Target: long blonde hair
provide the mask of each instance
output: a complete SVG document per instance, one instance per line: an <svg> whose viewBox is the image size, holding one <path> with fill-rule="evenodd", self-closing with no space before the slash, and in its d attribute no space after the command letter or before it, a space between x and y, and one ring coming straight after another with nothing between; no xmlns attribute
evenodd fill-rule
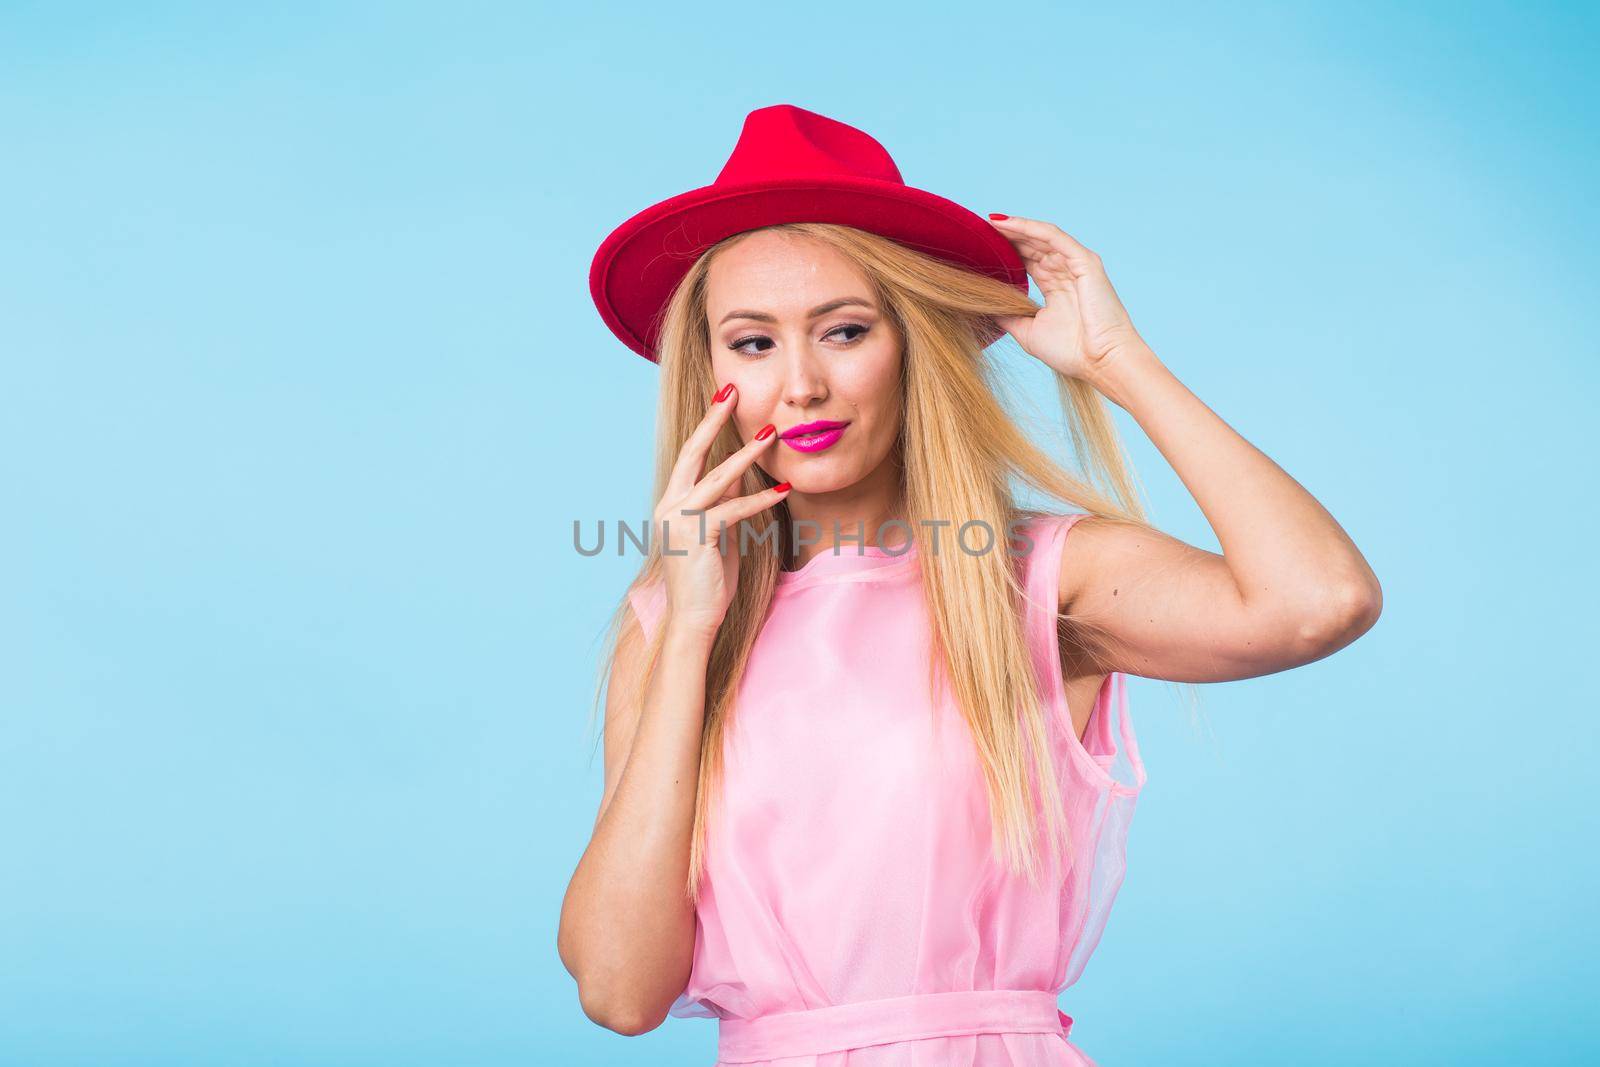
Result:
<svg viewBox="0 0 1600 1067"><path fill-rule="evenodd" d="M1107 493L1068 472L1029 439L1000 403L994 366L981 346L981 331L995 315L1033 315L1039 305L1003 281L949 264L883 237L839 224L789 223L765 228L822 242L850 258L865 275L903 340L903 424L898 446L903 465L905 520L917 531L926 519L981 520L993 531L1009 531L1024 512L1012 497L1013 478L1080 511L1149 529L1125 453L1104 399L1086 382L1055 374L1070 440L1089 477L1108 485ZM996 854L1035 884L1040 872L1035 801L1046 814L1050 855L1056 858L1067 834L1047 737L1047 711L1027 647L1020 609L1022 594L1007 551L943 552L919 554L936 653L929 665L930 693L949 687L972 733L988 792ZM705 861L707 825L721 780L723 741L745 665L770 604L791 526L786 503L749 519L752 538L775 539L781 552L757 551L742 555L736 591L712 647L706 678L705 712L687 891L697 901ZM708 397L715 392L706 311L708 266L719 252L757 231L746 231L717 243L698 258L660 314L656 472L650 510L662 495L679 450L704 415ZM1106 635L1085 618L1062 619L1057 638L1071 631L1091 657L1108 647ZM596 708L630 609L625 595L612 618L597 685ZM652 538L632 591L664 577L658 539ZM707 471L742 445L731 420L709 450ZM755 493L776 482L753 464L736 493ZM662 645L659 627L646 653L645 678L654 669Z"/></svg>

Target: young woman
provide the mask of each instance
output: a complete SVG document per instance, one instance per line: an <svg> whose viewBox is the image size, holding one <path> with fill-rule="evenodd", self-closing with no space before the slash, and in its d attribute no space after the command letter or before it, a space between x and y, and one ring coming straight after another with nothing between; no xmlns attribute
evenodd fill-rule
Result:
<svg viewBox="0 0 1600 1067"><path fill-rule="evenodd" d="M903 183L888 153L861 130L782 104L753 112L717 182L640 212L605 240L590 275L597 307L618 338L661 368L656 499L648 557L617 614L605 696L604 787L595 829L564 900L558 946L589 1018L622 1034L645 1033L671 1014L719 1019L719 1063L798 1065L1089 1064L1056 1001L1093 952L1123 874L1125 836L1145 774L1126 705L1125 676L1205 683L1271 674L1327 656L1365 632L1379 615L1380 586L1359 551L1317 500L1193 396L1140 337L1094 253L1048 222L972 212ZM999 400L983 349L1005 333L1056 374L1074 445L1110 494L1060 468L1020 431ZM1173 466L1217 533L1220 556L1166 536L1143 520L1103 397L1129 412ZM1020 481L1069 509L1024 509L1012 494ZM1045 298L1042 309L1027 296L1030 275Z"/></svg>

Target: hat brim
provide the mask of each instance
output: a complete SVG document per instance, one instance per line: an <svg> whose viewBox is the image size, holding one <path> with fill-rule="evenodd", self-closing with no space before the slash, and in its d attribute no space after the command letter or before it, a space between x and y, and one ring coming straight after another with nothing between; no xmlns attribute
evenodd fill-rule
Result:
<svg viewBox="0 0 1600 1067"><path fill-rule="evenodd" d="M866 178L795 179L729 186L705 186L659 202L621 223L600 245L590 267L590 293L604 322L627 347L654 363L660 311L679 282L706 248L733 234L785 222L826 222L851 226L892 239L919 251L1006 282L1028 294L1026 269L1014 246L986 220L948 199L914 187ZM1005 333L996 327L981 340L986 347Z"/></svg>

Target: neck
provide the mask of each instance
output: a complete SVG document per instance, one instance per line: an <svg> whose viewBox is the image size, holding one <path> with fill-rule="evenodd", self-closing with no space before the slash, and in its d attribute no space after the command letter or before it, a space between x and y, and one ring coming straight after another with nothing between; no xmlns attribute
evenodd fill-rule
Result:
<svg viewBox="0 0 1600 1067"><path fill-rule="evenodd" d="M791 540L790 554L786 562L788 569L798 569L815 556L844 544L842 551L854 551L857 544L885 548L896 548L910 540L910 530L904 526L882 527L892 520L906 521L900 469L890 458L865 479L834 491L814 494L791 493L786 501L793 540L806 539L808 543L796 547Z"/></svg>

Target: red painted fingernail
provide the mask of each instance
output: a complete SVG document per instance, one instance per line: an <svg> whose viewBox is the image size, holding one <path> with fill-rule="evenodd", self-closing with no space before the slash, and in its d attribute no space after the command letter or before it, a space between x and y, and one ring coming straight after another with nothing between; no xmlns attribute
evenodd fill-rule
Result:
<svg viewBox="0 0 1600 1067"><path fill-rule="evenodd" d="M992 212L987 216L991 219L1005 220L1009 218L1009 216L1002 213Z"/></svg>
<svg viewBox="0 0 1600 1067"><path fill-rule="evenodd" d="M774 424L768 424L755 434L755 440L764 440L772 434L775 430Z"/></svg>
<svg viewBox="0 0 1600 1067"><path fill-rule="evenodd" d="M773 487L776 491L785 492L791 488L791 483L785 481Z"/></svg>
<svg viewBox="0 0 1600 1067"><path fill-rule="evenodd" d="M731 392L733 388L733 383L726 384L714 395L714 402L721 402L725 400Z"/></svg>

